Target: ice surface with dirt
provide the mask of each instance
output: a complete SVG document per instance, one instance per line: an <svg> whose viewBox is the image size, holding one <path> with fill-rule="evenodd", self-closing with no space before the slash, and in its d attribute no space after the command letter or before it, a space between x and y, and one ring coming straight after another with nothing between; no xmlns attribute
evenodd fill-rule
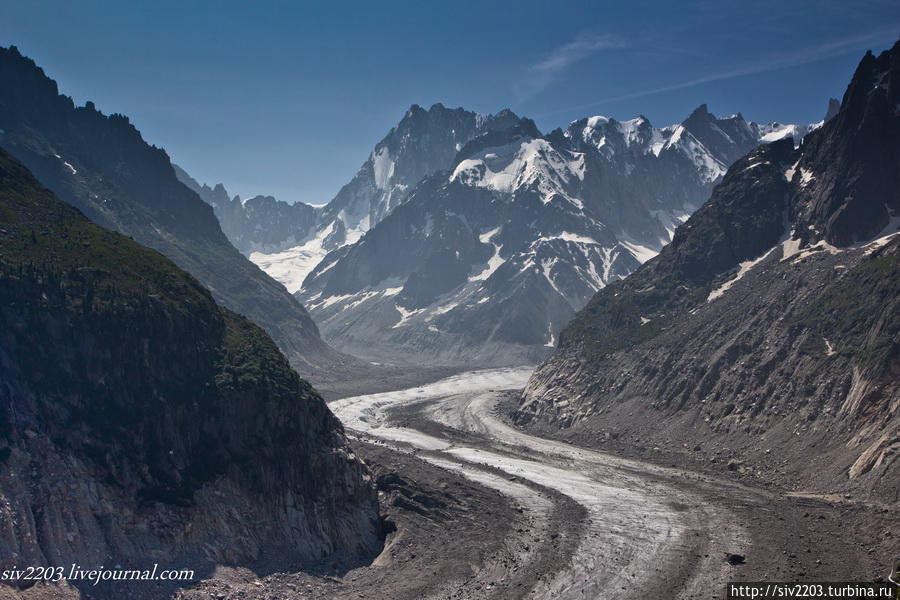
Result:
<svg viewBox="0 0 900 600"><path fill-rule="evenodd" d="M726 510L703 505L664 480L674 475L665 469L529 435L510 426L493 413L502 391L523 388L532 368L504 368L463 373L426 385L404 390L347 398L331 402L330 407L351 433L408 447L425 461L460 473L475 482L503 493L531 512L537 522L546 522L547 503L531 485L554 490L582 505L588 511L576 551L552 578L539 582L525 597L536 598L640 598L647 586L659 584L662 573L674 569L686 581L680 590L687 596L725 578L723 561L712 553L698 560L686 561L686 554L694 555L700 531L705 546L739 549L748 544L747 535ZM396 424L412 413L424 414L433 425L427 433L416 429L416 418L409 427ZM692 511L675 510L672 505L696 506ZM510 477L497 477L498 471Z"/></svg>

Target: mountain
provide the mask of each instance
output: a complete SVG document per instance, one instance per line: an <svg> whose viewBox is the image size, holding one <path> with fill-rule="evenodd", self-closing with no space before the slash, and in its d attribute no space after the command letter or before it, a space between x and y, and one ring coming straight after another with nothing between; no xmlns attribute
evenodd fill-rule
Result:
<svg viewBox="0 0 900 600"><path fill-rule="evenodd" d="M274 560L293 565L329 556L347 559L370 557L377 548L377 501L368 470L350 449L341 426L320 397L292 369L269 337L253 323L216 304L206 287L157 252L90 222L76 209L58 199L9 154L0 149L0 457L0 497L0 569L77 564L87 568L116 563L132 569L177 564L205 574L213 564L248 565ZM169 597L149 583L145 597Z"/></svg>
<svg viewBox="0 0 900 600"><path fill-rule="evenodd" d="M378 223L404 201L414 186L426 176L447 168L451 164L460 148L478 136L515 125L520 119L507 108L494 115L482 115L459 108L449 109L438 103L426 110L416 104L412 105L398 125L381 140L353 179L339 191L335 198L324 208L321 221L325 227L332 223L345 234L335 240L338 245L353 242L363 233Z"/></svg>
<svg viewBox="0 0 900 600"><path fill-rule="evenodd" d="M258 195L242 201L239 196L230 197L222 184L217 184L212 188L205 184L200 184L179 166L173 165L177 178L211 206L224 234L245 257L255 252L272 252L299 244L314 230L318 219L316 208L303 203L290 204L269 196Z"/></svg>
<svg viewBox="0 0 900 600"><path fill-rule="evenodd" d="M165 151L147 144L126 116L101 114L90 101L83 107L75 107L71 99L58 93L57 85L36 64L13 48L0 48L0 146L16 157L61 199L75 206L95 223L122 233L164 254L203 283L223 306L244 314L264 328L296 367L309 374L343 359L320 340L318 330L304 308L280 285L243 256L226 239L210 207L179 181Z"/></svg>
<svg viewBox="0 0 900 600"><path fill-rule="evenodd" d="M894 503L900 496L900 420L896 408L900 399L900 111L900 43L876 58L869 52L862 60L835 115L806 138L798 150L787 140L762 146L735 163L704 205L677 229L672 242L632 275L599 291L563 331L557 352L532 375L517 413L517 422L587 444L648 445L706 463L727 464L761 478L780 478L791 488L857 491Z"/></svg>
<svg viewBox="0 0 900 600"><path fill-rule="evenodd" d="M669 242L673 229L704 201L729 164L767 137L792 136L800 129L747 123L740 114L718 119L703 105L679 125L658 129L643 117L621 122L600 116L575 121L566 129L542 134L530 120L505 111L489 130L460 145L445 169L432 172L408 191L403 202L377 221L356 243L341 247L329 253L307 277L297 295L310 310L328 341L341 349L367 358L456 364L499 365L538 361L550 352L562 327L600 288L632 272ZM281 264L252 257L277 277ZM383 214L370 203L369 215ZM378 157L385 146L378 146L372 157Z"/></svg>
<svg viewBox="0 0 900 600"><path fill-rule="evenodd" d="M213 188L199 184L182 170L179 177L213 207L226 234L234 245L293 292L298 290L306 276L328 252L354 242L404 201L415 184L428 175L449 168L459 149L473 138L490 131L507 127L519 120L510 110L486 116L461 109L449 109L436 103L428 111L414 104L398 124L379 143L351 181L325 206L316 208L300 203L291 205L268 196L259 196L242 202L237 197L230 199L221 183Z"/></svg>

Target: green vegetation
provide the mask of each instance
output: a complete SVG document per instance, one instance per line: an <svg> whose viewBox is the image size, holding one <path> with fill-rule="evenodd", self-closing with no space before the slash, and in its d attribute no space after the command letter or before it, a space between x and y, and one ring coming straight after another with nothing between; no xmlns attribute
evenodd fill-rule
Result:
<svg viewBox="0 0 900 600"><path fill-rule="evenodd" d="M109 300L130 295L149 296L183 310L213 303L211 296L199 283L156 251L143 247L126 237L99 227L89 221L74 208L57 199L50 191L42 187L24 167L0 149L0 271L7 277L22 276L56 281L59 287L85 292L68 298L79 305L89 288L95 301Z"/></svg>
<svg viewBox="0 0 900 600"><path fill-rule="evenodd" d="M32 61L12 49L0 48L0 67L5 85L0 86L0 112L3 116L3 146L61 200L78 209L95 224L129 236L142 245L158 251L205 286L217 303L244 315L261 325L292 360L301 365L303 358L328 352L307 312L282 285L266 275L227 241L210 206L177 180L168 156L162 149L147 144L125 115L103 115L91 104L76 108L71 98L60 95L56 84ZM48 215L26 215L34 230L14 233L16 246L0 232L0 250L13 261L35 261L35 267L65 272L73 254L82 247L90 254L81 258L118 278L114 286L119 290L177 296L196 284L181 271L173 271L171 263L154 262L146 248L115 248L125 240L100 229L84 230L83 224L71 221L71 208L61 209L57 200ZM15 204L14 209L39 210L29 199L8 196L6 202ZM0 209L0 220L8 224L12 218L8 210ZM56 218L52 230L42 222L40 216ZM77 176L63 165L63 160L77 170ZM139 264L149 272L138 272L131 266ZM36 245L30 252L27 244L30 240Z"/></svg>
<svg viewBox="0 0 900 600"><path fill-rule="evenodd" d="M219 307L205 287L162 255L122 235L102 229L40 185L25 167L0 149L0 307L0 339L13 361L2 375L17 391L15 403L28 402L29 406L0 406L0 463L18 434L16 414L30 414L47 425L56 444L93 460L122 485L131 474L117 466L124 457L147 468L139 487L142 499L182 505L191 503L194 490L232 465L247 463L270 443L262 441L270 434L280 448L330 442L321 436L340 427L311 389L291 368L284 356L264 331L241 316ZM310 427L307 412L318 415Z"/></svg>
<svg viewBox="0 0 900 600"><path fill-rule="evenodd" d="M311 390L309 384L300 378L287 362L278 348L267 334L258 326L226 309L222 309L226 325L224 341L220 358L217 364L216 384L219 389L239 391L262 386L277 394L289 394Z"/></svg>

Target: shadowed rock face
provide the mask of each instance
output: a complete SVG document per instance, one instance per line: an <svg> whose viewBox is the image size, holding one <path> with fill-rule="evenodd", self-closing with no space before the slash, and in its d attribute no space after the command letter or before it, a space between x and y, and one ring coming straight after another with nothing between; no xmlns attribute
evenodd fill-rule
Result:
<svg viewBox="0 0 900 600"><path fill-rule="evenodd" d="M563 331L558 351L535 372L524 393L516 419L521 423L571 436L585 442L613 435L677 449L709 446L745 460L762 473L782 473L795 488L856 489L890 501L898 500L900 421L896 408L900 395L900 238L896 233L900 194L900 115L897 111L900 44L876 58L869 53L861 62L836 115L807 137L799 150L784 142L761 147L733 165L708 202L675 232L673 242L631 276L600 291Z"/></svg>
<svg viewBox="0 0 900 600"><path fill-rule="evenodd" d="M896 49L876 57L869 52L862 60L845 94L839 111L821 133L809 137L794 171L800 182L799 189L792 203L792 214L798 234L805 242L811 243L823 239L840 247L873 237L887 226L891 216L900 212L900 123L897 108L900 104L900 53Z"/></svg>
<svg viewBox="0 0 900 600"><path fill-rule="evenodd" d="M350 451L341 426L309 384L297 376L269 337L250 321L216 305L207 289L159 253L93 224L38 183L15 158L0 149L0 542L0 567L71 564L140 567L155 563L184 565L202 574L211 564L302 564L328 557L350 560L368 557L378 546L376 497L366 468Z"/></svg>
<svg viewBox="0 0 900 600"><path fill-rule="evenodd" d="M301 305L279 284L239 253L223 234L210 207L178 180L165 151L147 144L125 115L103 115L90 102L84 107L75 107L71 99L58 93L57 84L32 62L13 49L0 48L0 145L28 167L37 178L63 200L80 209L88 218L104 227L115 230L163 253L209 288L218 303L247 316L264 328L296 367L306 374L341 358L321 341L317 328Z"/></svg>

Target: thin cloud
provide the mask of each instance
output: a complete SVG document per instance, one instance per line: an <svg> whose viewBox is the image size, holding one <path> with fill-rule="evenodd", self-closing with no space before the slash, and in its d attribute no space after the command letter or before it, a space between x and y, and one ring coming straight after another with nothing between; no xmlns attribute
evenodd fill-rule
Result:
<svg viewBox="0 0 900 600"><path fill-rule="evenodd" d="M564 69L570 65L583 59L601 50L613 48L621 48L624 44L620 36L610 35L595 35L583 35L575 40L555 49L546 58L531 67L534 71L543 72L554 72Z"/></svg>
<svg viewBox="0 0 900 600"><path fill-rule="evenodd" d="M763 60L753 61L737 67L665 86L642 90L605 98L586 104L559 109L538 115L543 116L589 108L606 103L648 96L688 88L707 83L800 66L843 55L874 44L897 38L897 29L891 29L862 35L854 36L814 46L803 48L786 55L770 56Z"/></svg>
<svg viewBox="0 0 900 600"><path fill-rule="evenodd" d="M553 50L542 59L527 69L528 75L518 86L514 91L520 103L532 97L550 85L556 76L573 64L601 51L624 47L624 40L617 35L582 34L572 41Z"/></svg>

